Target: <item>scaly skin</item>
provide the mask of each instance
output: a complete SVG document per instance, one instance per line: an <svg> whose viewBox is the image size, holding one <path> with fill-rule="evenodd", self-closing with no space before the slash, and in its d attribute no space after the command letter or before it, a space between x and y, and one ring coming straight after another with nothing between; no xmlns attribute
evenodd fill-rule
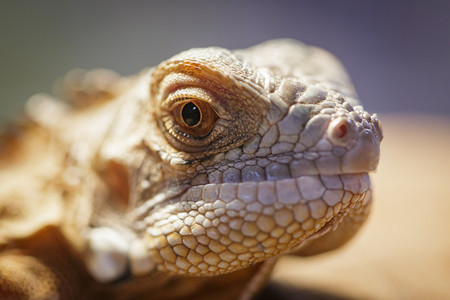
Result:
<svg viewBox="0 0 450 300"><path fill-rule="evenodd" d="M8 161L0 156L3 177L8 172L16 172L20 182L32 182L27 190L18 189L16 184L4 185L0 199L4 212L34 195L35 205L49 207L52 213L40 214L32 208L18 218L9 212L0 224L0 243L37 259L39 265L57 278L66 276L50 258L43 259L36 249L36 236L62 235L58 247L69 248L81 268L76 274L94 287L85 289L85 297L99 294L119 298L153 297L165 298L187 296L205 297L231 285L236 291L223 297L250 298L266 280L277 255L285 253L311 255L336 248L353 236L368 214L371 201L370 181L367 173L376 169L382 135L376 115L370 116L359 104L349 79L339 62L325 51L288 40L270 41L245 50L230 51L219 48L191 49L129 79L121 79L105 71L84 73L77 71L65 78L59 93L73 102L70 107L47 96L34 96L28 105L29 127L15 143L10 141L4 149L20 154ZM6 281L0 281L0 293L14 288L26 294L37 293L36 282L5 272ZM185 103L193 103L201 112L201 118L186 126ZM0 259L0 266L21 260L5 250ZM72 296L56 278L52 284L63 290L59 295ZM25 282L30 288L17 289L17 283ZM206 285L218 285L215 291L207 290ZM50 242L41 247L58 248ZM96 82L86 78L103 78ZM42 153L29 150L43 148Z"/></svg>

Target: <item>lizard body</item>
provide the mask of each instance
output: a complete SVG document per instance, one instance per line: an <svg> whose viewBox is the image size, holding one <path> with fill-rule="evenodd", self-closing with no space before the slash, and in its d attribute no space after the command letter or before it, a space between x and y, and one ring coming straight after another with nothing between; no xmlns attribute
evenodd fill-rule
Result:
<svg viewBox="0 0 450 300"><path fill-rule="evenodd" d="M289 40L275 40L243 50L230 51L220 48L190 49L132 77L124 79L104 70L71 72L60 84L59 95L66 103L43 94L34 96L27 105L28 122L17 136L5 135L0 148L0 294L34 299L92 297L144 299L148 294L160 299L186 297L208 298L212 293L228 298L239 297L245 299L252 297L265 282L278 255L285 253L311 255L336 248L352 237L368 215L371 201L370 181L367 173L376 169L382 135L377 115L370 115L360 106L350 80L339 62L326 51Z"/></svg>

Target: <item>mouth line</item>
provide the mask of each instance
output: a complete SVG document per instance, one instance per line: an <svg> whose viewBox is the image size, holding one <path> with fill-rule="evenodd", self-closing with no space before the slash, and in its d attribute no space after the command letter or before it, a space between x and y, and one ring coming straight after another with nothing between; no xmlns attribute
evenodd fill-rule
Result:
<svg viewBox="0 0 450 300"><path fill-rule="evenodd" d="M331 208L341 205L345 206L359 196L370 190L370 181L368 173L350 173L346 174L326 175L302 175L297 177L272 180L219 183L213 183L191 186L186 186L180 190L159 194L147 201L133 212L133 220L145 219L154 212L169 206L179 207L183 211L188 212L206 204L214 207L220 202L224 209L234 211L232 214L239 215L239 211L244 210L251 213L270 215L282 208L288 208L302 203L309 206L310 212L319 216L324 209Z"/></svg>
<svg viewBox="0 0 450 300"><path fill-rule="evenodd" d="M363 185L361 188L365 190L370 187L369 178L369 172L355 172L333 173L328 174L326 173L313 172L290 177L284 176L277 178L272 178L261 180L251 180L222 182L202 184L193 186L187 187L179 194L181 195L193 188L209 186L215 186L219 187L228 186L233 186L254 185L275 184L283 182L291 182L306 179L312 179L321 181L319 182L309 182L301 184L306 188L308 183L313 186L321 183L325 189L338 189L346 187L349 187L352 192L358 193L365 192L360 189L355 190L355 187L352 181L359 180L363 180L367 182L367 186ZM299 185L300 192L302 188Z"/></svg>
<svg viewBox="0 0 450 300"><path fill-rule="evenodd" d="M238 182L229 181L231 182L212 183L214 184L231 183L237 183L254 182L275 181L287 179L297 179L306 176L320 176L318 177L325 176L351 176L349 175L358 176L368 174L372 171L345 172L338 172L340 173L333 172L327 173L317 171L319 172L307 172L299 174L295 176L282 176L278 178L272 178L256 181L258 180L245 180Z"/></svg>

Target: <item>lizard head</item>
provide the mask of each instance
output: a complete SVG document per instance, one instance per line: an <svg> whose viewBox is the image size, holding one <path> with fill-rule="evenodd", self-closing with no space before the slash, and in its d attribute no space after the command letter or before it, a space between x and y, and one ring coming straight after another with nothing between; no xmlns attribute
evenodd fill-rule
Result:
<svg viewBox="0 0 450 300"><path fill-rule="evenodd" d="M258 46L245 51L232 52L218 48L195 49L184 52L164 62L151 72L149 92L150 102L146 109L152 121L145 139L146 146L157 158L148 159L147 166L140 169L140 178L149 183L141 191L136 207L132 212L135 229L140 234L142 243L134 253L131 248L131 268L134 274L145 273L152 269L196 276L208 276L228 273L265 260L279 254L300 249L307 244L338 233L341 224L359 223L367 214L371 198L370 183L368 173L377 167L382 135L377 115L370 115L359 105L342 68L331 55L315 48L285 42L276 47L272 44Z"/></svg>

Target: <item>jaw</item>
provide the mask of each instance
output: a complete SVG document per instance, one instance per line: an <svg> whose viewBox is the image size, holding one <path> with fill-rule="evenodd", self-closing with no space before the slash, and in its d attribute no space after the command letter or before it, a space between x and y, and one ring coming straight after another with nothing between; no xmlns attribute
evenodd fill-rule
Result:
<svg viewBox="0 0 450 300"><path fill-rule="evenodd" d="M212 184L200 185L189 188L185 193L161 205L139 221L141 228L145 228L144 236L151 261L155 262L157 270L196 276L209 276L227 273L249 266L314 240L319 241L321 236L339 236L342 220L356 220L368 206L370 202L370 181L367 173L340 175L303 175L299 177L268 181ZM355 223L354 228L360 227Z"/></svg>
<svg viewBox="0 0 450 300"><path fill-rule="evenodd" d="M306 256L311 256L334 250L345 244L354 237L354 236L360 229L366 220L369 214L371 206L371 192L369 189L364 197L365 198L361 205L358 205L351 209L338 214L334 217L323 227L312 235L310 237L288 251L289 255Z"/></svg>

